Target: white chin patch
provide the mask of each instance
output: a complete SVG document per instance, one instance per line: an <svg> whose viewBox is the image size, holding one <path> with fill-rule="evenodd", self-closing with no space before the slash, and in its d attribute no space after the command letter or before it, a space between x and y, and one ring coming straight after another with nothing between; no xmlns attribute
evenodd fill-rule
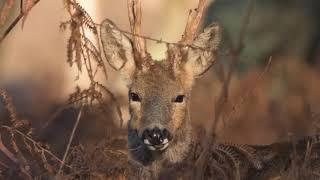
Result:
<svg viewBox="0 0 320 180"><path fill-rule="evenodd" d="M166 149L168 147L169 143L165 143L167 144L163 144L162 147L158 148L160 147L156 147L151 145L147 145L147 147L149 150L156 151L162 151Z"/></svg>
<svg viewBox="0 0 320 180"><path fill-rule="evenodd" d="M169 145L169 143L168 139L164 139L163 142L159 145L151 145L150 141L148 139L144 139L144 144L146 144L148 149L152 151L162 151L166 149Z"/></svg>
<svg viewBox="0 0 320 180"><path fill-rule="evenodd" d="M146 147L150 150L155 151L157 149L154 147L149 145Z"/></svg>
<svg viewBox="0 0 320 180"><path fill-rule="evenodd" d="M166 149L168 147L169 143L167 142L168 143L164 144L165 145L161 148L160 149L161 151Z"/></svg>
<svg viewBox="0 0 320 180"><path fill-rule="evenodd" d="M149 145L151 144L148 139L144 139L144 144Z"/></svg>

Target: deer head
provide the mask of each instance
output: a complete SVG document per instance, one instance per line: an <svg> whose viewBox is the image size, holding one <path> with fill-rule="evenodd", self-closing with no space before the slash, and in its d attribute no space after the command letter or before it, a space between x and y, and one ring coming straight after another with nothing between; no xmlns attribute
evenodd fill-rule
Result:
<svg viewBox="0 0 320 180"><path fill-rule="evenodd" d="M109 20L104 20L101 26L101 40L105 56L111 67L119 71L127 84L129 91L129 108L131 116L128 126L129 133L128 138L129 148L134 158L145 163L149 162L157 157L167 155L169 160L176 161L180 158L175 154L179 147L182 150L187 148L181 145L187 145L190 127L189 126L189 113L188 109L191 91L194 79L200 76L209 69L216 59L217 53L217 49L220 39L220 29L218 25L213 24L204 29L204 32L196 36L196 32L199 25L201 17L205 8L205 0L200 0L197 9L190 12L185 31L179 43L167 44L167 54L166 59L159 61L155 61L146 50L145 41L140 35L141 17L141 0L128 0L128 9L131 28L131 38L117 27L114 23Z"/></svg>

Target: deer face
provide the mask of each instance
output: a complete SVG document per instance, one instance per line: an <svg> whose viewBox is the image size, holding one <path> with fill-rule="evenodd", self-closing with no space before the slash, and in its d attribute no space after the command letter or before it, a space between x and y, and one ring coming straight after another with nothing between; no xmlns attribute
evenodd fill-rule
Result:
<svg viewBox="0 0 320 180"><path fill-rule="evenodd" d="M136 130L140 138L144 143L148 149L156 151L164 151L169 145L171 140L173 140L176 133L186 122L187 105L191 88L187 85L182 76L175 73L169 63L164 62L154 62L149 66L147 71L137 71L132 79L132 83L129 88L129 98L131 117L129 128Z"/></svg>
<svg viewBox="0 0 320 180"><path fill-rule="evenodd" d="M161 61L153 61L147 52L140 53L134 45L134 42L124 34L109 20L105 20L101 26L101 40L106 58L113 68L120 71L128 86L129 106L131 117L128 126L130 131L135 133L136 139L151 151L165 151L172 143L176 143L176 136L183 136L182 131L188 122L188 107L192 85L195 78L204 73L213 63L215 59L217 46L220 39L220 27L214 24L205 29L193 42L192 47L172 45L168 45L167 58Z"/></svg>
<svg viewBox="0 0 320 180"><path fill-rule="evenodd" d="M220 38L220 29L218 25L214 24L207 27L204 32L195 37L195 33L199 24L205 5L205 0L199 0L198 9L191 12L182 40L177 44L167 44L167 57L161 61L154 61L146 51L144 38L134 35L130 38L116 27L110 20L104 20L101 25L100 33L104 54L111 67L119 71L126 82L128 87L129 103L129 108L131 116L128 126L128 140L129 148L133 158L146 164L146 163L159 156L172 162L176 162L181 159L189 144L187 142L190 135L188 116L188 107L192 85L195 78L198 77L210 68L216 58L216 52ZM128 8L131 31L134 34L140 34L141 17L141 0L128 0Z"/></svg>

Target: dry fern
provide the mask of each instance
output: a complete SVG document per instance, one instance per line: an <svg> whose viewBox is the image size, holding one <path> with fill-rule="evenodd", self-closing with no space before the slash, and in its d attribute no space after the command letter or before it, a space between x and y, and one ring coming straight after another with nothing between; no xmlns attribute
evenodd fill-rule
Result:
<svg viewBox="0 0 320 180"><path fill-rule="evenodd" d="M10 161L8 162L3 159L0 159L0 171L5 172L14 171L13 175L0 173L0 177L11 178L16 178L33 179L37 177L48 177L52 176L55 171L56 173L56 166L62 162L59 158L50 151L48 146L37 141L32 138L33 130L30 126L30 122L27 120L20 120L17 116L16 109L10 96L4 89L0 89L0 97L5 108L7 110L10 121L6 122L2 122L0 129L0 150ZM65 165L69 168L72 168L68 165ZM19 168L13 168L12 166L15 166Z"/></svg>
<svg viewBox="0 0 320 180"><path fill-rule="evenodd" d="M98 35L97 26L90 15L87 12L76 0L64 0L65 8L67 9L70 19L66 21L61 23L60 28L61 30L65 30L69 27L71 33L69 39L67 43L67 62L71 67L75 63L80 74L83 70L83 64L90 80L90 84L88 88L81 90L78 86L75 92L70 95L68 103L73 104L82 104L91 106L95 103L99 104L101 108L100 108L103 112L104 107L105 99L109 96L111 100L116 104L116 111L120 119L120 123L123 124L122 115L119 105L113 93L105 86L97 80L97 75L100 71L107 80L108 76L105 62L103 60L100 45L99 43L100 39ZM92 41L88 36L89 32L95 38L96 42ZM88 29L89 31L85 31Z"/></svg>

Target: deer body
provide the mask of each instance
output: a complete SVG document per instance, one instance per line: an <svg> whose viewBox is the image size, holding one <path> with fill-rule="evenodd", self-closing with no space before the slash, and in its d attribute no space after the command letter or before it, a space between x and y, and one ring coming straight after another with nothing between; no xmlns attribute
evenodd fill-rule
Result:
<svg viewBox="0 0 320 180"><path fill-rule="evenodd" d="M192 129L190 124L189 107L191 90L195 79L207 71L215 61L222 31L217 24L212 24L196 37L195 33L204 9L205 0L200 0L198 8L191 13L182 39L179 44L169 44L166 59L159 61L154 61L146 51L144 39L139 37L141 20L141 0L128 0L129 17L133 35L132 39L121 31L109 20L102 21L100 32L102 44L105 56L112 68L119 70L129 89L129 109L131 117L128 123L128 149L130 156L130 163L132 167L132 174L139 179L154 179L163 178L168 179L174 174L184 179L193 178L190 174L193 170L196 162L203 150L203 146ZM214 179L265 179L279 176L287 170L293 160L292 153L303 154L308 152L312 163L306 167L316 166L318 147L308 149L312 139L299 141L296 152L290 143L282 143L265 146L258 146L223 144L214 144L210 146L203 168L203 177Z"/></svg>

